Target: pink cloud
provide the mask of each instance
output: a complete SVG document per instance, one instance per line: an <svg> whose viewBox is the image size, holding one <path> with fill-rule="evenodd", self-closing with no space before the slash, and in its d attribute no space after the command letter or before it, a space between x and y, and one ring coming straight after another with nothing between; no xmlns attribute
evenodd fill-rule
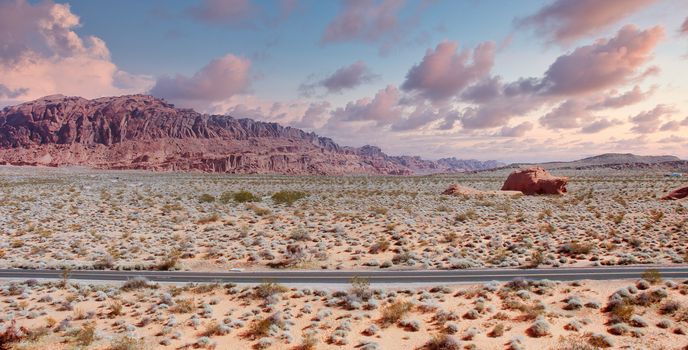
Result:
<svg viewBox="0 0 688 350"><path fill-rule="evenodd" d="M402 86L402 90L419 92L422 96L435 101L444 100L456 95L469 85L488 75L494 63L495 45L492 41L480 44L473 50L465 50L458 52L458 42L446 41L437 45L436 50L428 50L421 62L410 69Z"/></svg>
<svg viewBox="0 0 688 350"><path fill-rule="evenodd" d="M398 104L400 100L400 92L394 85L390 85L383 89L378 91L373 99L367 98L360 99L354 102L350 102L343 108L340 107L333 112L332 119L339 121L375 121L377 125L388 125L395 121L399 118L401 111Z"/></svg>
<svg viewBox="0 0 688 350"><path fill-rule="evenodd" d="M462 112L460 120L462 125L465 129L485 129L505 126L513 117L522 116L541 105L544 101L541 97L529 95L506 96L502 90L500 97L485 103L465 108Z"/></svg>
<svg viewBox="0 0 688 350"><path fill-rule="evenodd" d="M410 131L419 129L437 120L443 119L446 120L451 120L458 119L460 113L448 107L444 107L438 109L428 105L422 104L415 106L412 112L406 116L401 118L391 125L391 131Z"/></svg>
<svg viewBox="0 0 688 350"><path fill-rule="evenodd" d="M190 77L182 75L160 77L150 91L152 95L166 98L181 103L202 103L219 101L245 91L250 84L250 72L251 62L247 59L230 54L214 59Z"/></svg>
<svg viewBox="0 0 688 350"><path fill-rule="evenodd" d="M313 94L317 87L322 87L329 93L339 93L344 90L351 89L372 81L378 77L378 76L371 72L364 61L357 61L350 65L340 68L326 78L314 83L305 83L300 85L299 89L303 95L309 96Z"/></svg>
<svg viewBox="0 0 688 350"><path fill-rule="evenodd" d="M681 34L688 34L688 16L684 21L679 31L680 31Z"/></svg>
<svg viewBox="0 0 688 350"><path fill-rule="evenodd" d="M192 7L187 10L189 15L199 20L216 23L237 24L245 24L248 19L257 12L256 7L252 4L250 0L203 0L196 6Z"/></svg>
<svg viewBox="0 0 688 350"><path fill-rule="evenodd" d="M358 61L350 65L339 69L330 76L322 81L322 85L330 92L339 92L345 89L350 89L372 80L376 77L369 69L363 61Z"/></svg>
<svg viewBox="0 0 688 350"><path fill-rule="evenodd" d="M577 99L571 99L564 102L554 109L540 118L540 123L545 126L551 129L571 129L580 127L582 122L590 121L595 118L589 111L585 102Z"/></svg>
<svg viewBox="0 0 688 350"><path fill-rule="evenodd" d="M332 43L352 40L377 41L387 36L395 34L399 28L398 14L404 4L403 0L353 0L349 1L342 1L343 6L341 11L328 25L321 39L321 43Z"/></svg>
<svg viewBox="0 0 688 350"><path fill-rule="evenodd" d="M587 134L592 134L597 133L604 130L617 125L621 125L622 123L621 121L614 119L601 118L586 125L581 128L581 132Z"/></svg>
<svg viewBox="0 0 688 350"><path fill-rule="evenodd" d="M548 69L542 82L542 89L549 94L562 94L566 95L588 93L615 86L629 81L638 75L640 67L649 61L652 57L652 51L664 36L663 28L657 26L646 30L640 30L632 25L627 25L620 30L615 37L607 40L598 40L593 44L580 47L570 53L559 57Z"/></svg>
<svg viewBox="0 0 688 350"><path fill-rule="evenodd" d="M275 10L270 12L265 6L256 6L256 1L252 0L201 0L199 4L190 7L186 9L186 14L192 18L202 22L239 27L257 28L260 25L274 25L279 23L289 17L294 10L298 7L298 0L279 0Z"/></svg>
<svg viewBox="0 0 688 350"><path fill-rule="evenodd" d="M602 109L615 108L619 108L634 104L642 101L646 99L651 96L654 92L656 88L654 87L644 92L636 85L633 89L625 93L619 95L613 96L607 96L601 101L589 107L591 109L595 110Z"/></svg>
<svg viewBox="0 0 688 350"><path fill-rule="evenodd" d="M479 82L466 88L460 97L464 101L468 101L474 103L485 103L498 97L502 91L502 85L501 78L498 76L486 78Z"/></svg>
<svg viewBox="0 0 688 350"><path fill-rule="evenodd" d="M556 0L542 8L534 14L516 21L517 25L521 27L532 27L540 35L545 37L548 42L567 44L586 36L592 35L618 21L657 1L655 0L563 0Z"/></svg>
<svg viewBox="0 0 688 350"><path fill-rule="evenodd" d="M597 119L590 111L600 109L615 108L638 102L651 94L653 90L643 92L638 88L621 95L604 98L600 101L598 96L629 83L637 83L646 77L653 69L643 69L644 65L652 58L652 51L664 34L660 26L641 31L633 26L625 26L612 38L598 40L592 44L579 47L571 52L558 57L549 67L542 78L522 78L510 83L502 83L499 77L484 79L473 85L467 87L461 95L461 101L472 104L463 110L461 120L465 129L481 129L505 126L512 117L521 116L544 106L560 105L539 119L541 124L552 129L564 128L568 129L582 127L587 122ZM601 128L602 122L595 126Z"/></svg>
<svg viewBox="0 0 688 350"><path fill-rule="evenodd" d="M104 41L94 36L81 36L74 30L81 25L80 18L72 12L69 4L56 4L51 1L45 1L33 4L24 0L0 1L0 62L0 85L4 87L0 102L5 98L10 98L14 101L23 101L53 94L77 95L89 98L142 92L148 89L153 82L150 76L130 74L119 69L110 59L110 53Z"/></svg>
<svg viewBox="0 0 688 350"><path fill-rule="evenodd" d="M676 113L678 111L673 107L660 104L655 106L652 110L644 111L630 118L630 121L635 124L631 131L641 134L646 134L655 132L659 130L663 120L663 117Z"/></svg>
<svg viewBox="0 0 688 350"><path fill-rule="evenodd" d="M323 124L327 119L329 115L331 104L326 101L321 102L316 102L310 103L308 108L300 119L296 121L291 123L292 126L299 128L313 129Z"/></svg>
<svg viewBox="0 0 688 350"><path fill-rule="evenodd" d="M527 121L513 127L503 126L499 133L500 136L509 137L523 137L529 131L533 129L533 124Z"/></svg>

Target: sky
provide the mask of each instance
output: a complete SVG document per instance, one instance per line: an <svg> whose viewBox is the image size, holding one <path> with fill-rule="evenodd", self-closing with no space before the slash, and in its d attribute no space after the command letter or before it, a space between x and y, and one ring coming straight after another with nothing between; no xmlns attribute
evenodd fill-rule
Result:
<svg viewBox="0 0 688 350"><path fill-rule="evenodd" d="M688 2L681 0L484 0L152 0L148 1L92 0L55 1L0 0L0 107L55 94L92 98L143 93L166 99L176 105L209 113L274 122L315 132L349 146L377 145L390 155L419 155L430 160L445 157L492 159L508 162L570 160L608 152L675 155L688 160Z"/></svg>

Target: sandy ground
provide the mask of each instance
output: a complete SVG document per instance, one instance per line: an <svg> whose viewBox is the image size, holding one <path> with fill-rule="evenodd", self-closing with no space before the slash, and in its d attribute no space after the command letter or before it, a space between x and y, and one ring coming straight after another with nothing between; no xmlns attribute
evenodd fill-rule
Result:
<svg viewBox="0 0 688 350"><path fill-rule="evenodd" d="M101 171L77 168L0 167L0 267L149 269L168 268L187 270L265 269L274 268L307 269L364 269L395 268L456 269L472 267L514 267L538 264L543 267L683 263L688 261L688 201L660 201L656 198L683 184L682 180L667 178L658 173L606 170L553 172L571 177L568 196L513 196L487 195L460 197L440 195L453 182L486 191L499 189L508 172L411 177L306 177L160 173L128 171ZM308 195L290 205L276 203L270 196L282 190L301 191ZM249 191L261 201L241 203L232 198L237 191Z"/></svg>
<svg viewBox="0 0 688 350"><path fill-rule="evenodd" d="M128 289L120 284L79 284L71 282L5 282L0 283L0 335L16 321L15 328L23 327L32 337L10 345L12 349L165 349L195 348L238 349L258 348L281 349L304 349L304 339L310 339L314 349L433 349L426 344L434 335L468 349L594 349L600 347L627 349L684 349L688 344L688 285L685 281L658 281L653 284L644 281L516 282L406 289L378 289L361 282L343 290L292 288L264 283L258 286L211 285L155 285L144 281ZM613 299L619 299L628 312L605 310ZM408 306L406 312L390 313L391 305L404 305ZM492 332L503 325L503 333ZM269 320L261 327L257 327L261 320ZM622 335L614 335L614 329L621 330ZM536 324L542 332L532 331Z"/></svg>

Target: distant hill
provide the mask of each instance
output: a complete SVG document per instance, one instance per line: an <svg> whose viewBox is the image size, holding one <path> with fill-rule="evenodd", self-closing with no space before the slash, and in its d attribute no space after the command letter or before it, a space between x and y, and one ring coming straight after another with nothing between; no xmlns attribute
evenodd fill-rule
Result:
<svg viewBox="0 0 688 350"><path fill-rule="evenodd" d="M523 163L514 163L502 168L518 168L537 165L549 170L564 169L573 169L578 170L602 168L606 168L619 170L628 169L652 169L660 171L675 171L688 172L688 161L670 155L650 156L645 156L628 153L607 153L603 154L568 162Z"/></svg>
<svg viewBox="0 0 688 350"><path fill-rule="evenodd" d="M494 161L458 160L431 161L412 156L389 156L376 146L351 147L340 146L331 139L290 127L243 118L238 119L231 116L202 114L190 109L177 108L164 100L145 95L106 97L90 100L82 98L54 95L18 105L6 107L0 111L0 164L57 166L80 165L108 169L138 169L172 171L189 171L310 175L361 174L400 175L426 174L484 169L500 165Z"/></svg>

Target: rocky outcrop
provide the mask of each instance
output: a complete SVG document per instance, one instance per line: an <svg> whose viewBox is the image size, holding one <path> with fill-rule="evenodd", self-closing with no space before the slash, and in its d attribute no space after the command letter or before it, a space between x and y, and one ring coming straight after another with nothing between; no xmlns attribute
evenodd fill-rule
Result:
<svg viewBox="0 0 688 350"><path fill-rule="evenodd" d="M340 146L331 139L290 127L247 119L237 119L230 116L201 114L190 109L181 109L160 99L144 95L136 95L100 98L92 100L54 95L18 105L4 108L0 113L0 163L18 165L37 165L50 166L81 165L109 169L134 169L239 173L318 174L326 175L347 174L383 174L406 175L421 173L452 172L456 169L415 157L391 157L372 145L358 148Z"/></svg>
<svg viewBox="0 0 688 350"><path fill-rule="evenodd" d="M566 186L568 182L567 177L555 177L542 168L537 167L518 170L513 172L509 175L502 188L503 191L519 191L526 195L545 194L555 194L559 195L567 192Z"/></svg>
<svg viewBox="0 0 688 350"><path fill-rule="evenodd" d="M688 198L688 186L685 186L687 187L680 188L673 191L660 199L664 200L677 200L681 199Z"/></svg>

